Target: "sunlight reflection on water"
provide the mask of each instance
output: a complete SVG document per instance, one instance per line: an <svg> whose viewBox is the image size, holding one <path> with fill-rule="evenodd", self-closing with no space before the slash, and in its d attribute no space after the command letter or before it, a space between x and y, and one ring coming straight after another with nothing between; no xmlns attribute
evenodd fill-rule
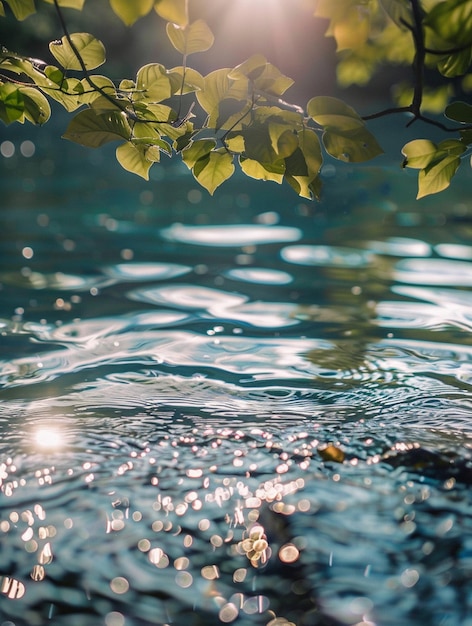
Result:
<svg viewBox="0 0 472 626"><path fill-rule="evenodd" d="M181 188L185 199L159 211L123 196L105 214L90 203L71 213L47 198L48 214L36 215L36 198L28 221L15 209L7 212L8 227L0 237L7 261L1 271L0 436L0 623L18 626L120 626L244 624L315 626L340 624L469 625L472 534L469 495L472 471L472 374L470 246L453 220L446 230L442 206L436 223L432 207L425 216L379 197L373 173L373 188L345 213L342 197L330 204L331 216L274 194L269 206L252 207L250 194L236 208L231 195L205 202L194 190Z"/></svg>

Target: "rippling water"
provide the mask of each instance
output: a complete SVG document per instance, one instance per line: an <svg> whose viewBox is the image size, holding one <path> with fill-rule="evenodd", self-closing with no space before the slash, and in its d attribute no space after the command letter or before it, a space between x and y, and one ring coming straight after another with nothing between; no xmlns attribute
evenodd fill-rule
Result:
<svg viewBox="0 0 472 626"><path fill-rule="evenodd" d="M125 626L215 624L406 626L472 626L472 512L469 495L472 482L472 209L468 179L440 197L414 202L415 180L389 167L355 170L343 166L328 185L321 205L305 205L287 190L238 180L210 199L178 168L171 166L147 185L119 172L104 156L77 165L72 147L58 162L38 134L35 162L18 154L2 160L2 231L0 235L0 622L1 626L86 625Z"/></svg>

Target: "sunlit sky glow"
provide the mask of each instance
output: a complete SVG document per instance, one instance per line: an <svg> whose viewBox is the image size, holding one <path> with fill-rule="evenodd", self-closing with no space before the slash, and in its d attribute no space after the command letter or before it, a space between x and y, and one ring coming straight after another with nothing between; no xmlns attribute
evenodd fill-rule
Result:
<svg viewBox="0 0 472 626"><path fill-rule="evenodd" d="M289 66L296 61L296 56L300 51L296 43L300 36L298 29L290 26L292 22L291 15L295 7L288 0L237 0L226 4L224 10L218 14L216 38L226 43L226 47L239 57L239 62L257 52L261 52L269 56L268 60L277 65L284 57ZM298 8L298 15L305 14Z"/></svg>

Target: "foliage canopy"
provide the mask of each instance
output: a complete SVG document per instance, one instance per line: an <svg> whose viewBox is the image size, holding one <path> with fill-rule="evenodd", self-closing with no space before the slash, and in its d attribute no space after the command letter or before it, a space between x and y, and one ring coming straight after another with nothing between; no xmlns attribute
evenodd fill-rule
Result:
<svg viewBox="0 0 472 626"><path fill-rule="evenodd" d="M427 138L413 139L403 147L403 167L418 169L418 198L444 190L472 148L472 105L464 100L472 85L472 2L468 0L308 0L315 18L326 20L326 35L335 39L337 50L337 78L340 85L367 84L377 69L393 63L412 67L412 85L397 86L393 107L363 116L339 98L315 96L303 106L285 101L285 94L294 82L259 53L232 68L220 68L204 76L188 64L189 56L211 49L215 36L202 18L190 19L191 0L109 0L111 10L128 26L154 11L165 21L168 43L183 56L181 65L169 69L157 61L139 68L134 78L115 81L96 70L107 60L103 43L91 33L68 31L64 9L84 10L85 0L37 0L54 5L63 31L62 38L48 44L51 57L47 62L3 47L0 52L0 118L5 124L22 123L45 124L51 115L50 99L58 102L73 116L63 137L93 149L117 140L116 158L123 168L148 180L150 169L163 155L180 157L198 182L212 194L239 167L248 177L280 183L285 181L303 198L319 198L321 189L320 171L327 154L342 161L356 163L374 159L383 150L368 127L369 120L388 115L407 114L409 126L418 120L440 129L446 137L437 144ZM6 19L23 20L36 12L35 0L0 0L0 14ZM432 89L426 82L426 76L434 76ZM429 113L444 114L444 123Z"/></svg>

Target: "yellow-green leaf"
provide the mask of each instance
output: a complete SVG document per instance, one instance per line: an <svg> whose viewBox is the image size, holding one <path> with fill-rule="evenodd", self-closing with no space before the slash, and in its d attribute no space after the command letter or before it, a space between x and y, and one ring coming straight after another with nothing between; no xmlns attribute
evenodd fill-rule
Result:
<svg viewBox="0 0 472 626"><path fill-rule="evenodd" d="M172 94L171 82L164 66L157 63L151 63L140 68L137 74L136 81L137 93L135 98L139 100L144 99L157 103L169 98Z"/></svg>
<svg viewBox="0 0 472 626"><path fill-rule="evenodd" d="M314 198L318 200L320 199L321 189L322 185L320 177L316 177L313 179L309 179L309 177L299 176L291 176L286 174L283 179L286 180L299 196L311 200Z"/></svg>
<svg viewBox="0 0 472 626"><path fill-rule="evenodd" d="M364 122L354 109L342 101L334 97L322 96L311 98L307 105L307 111L309 116L316 122L327 130L342 131L349 131L358 129L364 127Z"/></svg>
<svg viewBox="0 0 472 626"><path fill-rule="evenodd" d="M128 26L132 25L140 18L148 14L151 10L154 4L154 0L110 0L110 5L115 14L120 18L122 22Z"/></svg>
<svg viewBox="0 0 472 626"><path fill-rule="evenodd" d="M87 147L97 148L108 142L121 139L128 140L131 134L131 130L125 116L117 112L110 111L109 113L97 115L91 108L80 112L71 120L63 137L66 139Z"/></svg>
<svg viewBox="0 0 472 626"><path fill-rule="evenodd" d="M89 79L85 78L80 81L83 88L80 97L81 104L88 104L98 98L103 96L100 92L90 85ZM102 90L108 95L113 97L116 91L115 86L111 80L108 77L100 75L89 76L94 85Z"/></svg>
<svg viewBox="0 0 472 626"><path fill-rule="evenodd" d="M221 101L227 99L233 99L242 101L246 101L248 97L248 83L247 78L242 78L235 80L231 80L228 76L229 69L222 68L214 71L204 77L204 86L203 90L197 92L197 99L200 105L206 112L210 114L216 109L218 109Z"/></svg>
<svg viewBox="0 0 472 626"><path fill-rule="evenodd" d="M146 148L142 146L136 146L131 142L126 142L118 147L116 150L116 157L121 166L126 170L135 174L147 180L149 179L149 170L153 163L153 161L146 158L145 154Z"/></svg>
<svg viewBox="0 0 472 626"><path fill-rule="evenodd" d="M197 181L212 195L216 189L218 187L232 176L234 172L233 157L232 155L224 151L211 151L206 158L198 160L193 168L193 174Z"/></svg>
<svg viewBox="0 0 472 626"><path fill-rule="evenodd" d="M384 152L373 135L365 128L361 128L354 132L344 134L328 131L323 134L323 143L327 152L332 156L342 161L349 162L363 162L374 158Z"/></svg>
<svg viewBox="0 0 472 626"><path fill-rule="evenodd" d="M228 76L232 79L237 79L244 76L253 80L261 74L268 62L265 56L261 54L256 54L229 71Z"/></svg>
<svg viewBox="0 0 472 626"><path fill-rule="evenodd" d="M245 145L244 138L241 134L237 133L237 134L228 135L225 140L225 143L229 151L236 153L243 153L245 149Z"/></svg>
<svg viewBox="0 0 472 626"><path fill-rule="evenodd" d="M203 139L194 141L182 151L182 159L189 169L192 169L198 160L202 159L208 156L211 151L215 148L217 142L213 139Z"/></svg>
<svg viewBox="0 0 472 626"><path fill-rule="evenodd" d="M96 114L106 113L110 111L121 111L121 109L114 101L107 98L101 95L95 98L90 102L90 106Z"/></svg>
<svg viewBox="0 0 472 626"><path fill-rule="evenodd" d="M276 154L281 158L285 158L291 155L298 147L298 138L292 129L288 129L285 124L269 123L268 128L272 146Z"/></svg>
<svg viewBox="0 0 472 626"><path fill-rule="evenodd" d="M419 172L418 181L418 190L417 199L436 193L440 192L449 187L452 178L456 172L460 164L460 158L454 155L447 155L436 162L435 161Z"/></svg>
<svg viewBox="0 0 472 626"><path fill-rule="evenodd" d="M59 84L55 81L59 79L59 76L64 76L59 69L48 66L44 75L40 79L35 81L36 83L47 96L59 102L67 111L71 112L77 109L82 103L80 99L84 90L79 80L75 78L71 78L59 80ZM48 79L48 69L51 69L51 74L55 80Z"/></svg>
<svg viewBox="0 0 472 626"><path fill-rule="evenodd" d="M279 171L272 171L268 169L261 163L253 159L245 158L240 157L240 165L243 172L248 176L257 180L272 181L281 184L284 177L284 169L283 165L279 165Z"/></svg>
<svg viewBox="0 0 472 626"><path fill-rule="evenodd" d="M155 5L155 9L159 16L167 21L178 25L183 28L187 27L188 21L187 0L156 0Z"/></svg>
<svg viewBox="0 0 472 626"><path fill-rule="evenodd" d="M10 7L14 15L17 20L23 20L30 15L36 12L34 0L5 0Z"/></svg>
<svg viewBox="0 0 472 626"><path fill-rule="evenodd" d="M254 80L254 85L255 89L265 94L273 96L282 96L295 82L290 78L281 73L277 67L269 63L267 63L260 75Z"/></svg>
<svg viewBox="0 0 472 626"><path fill-rule="evenodd" d="M435 157L437 150L437 145L433 142L429 140L423 140L414 140L406 144L402 149L402 153L405 157L403 164L403 166L415 169L422 169L429 165L429 164Z"/></svg>
<svg viewBox="0 0 472 626"><path fill-rule="evenodd" d="M180 66L179 67L175 67L168 71L168 76L171 83L172 95L180 95L195 92L201 90L204 85L204 81L203 77L199 72L192 68Z"/></svg>
<svg viewBox="0 0 472 626"><path fill-rule="evenodd" d="M64 69L69 70L82 70L81 59L86 69L91 70L96 68L105 62L105 49L102 43L92 35L88 33L72 33L70 38L80 57L77 55L66 36L62 37L60 41L54 41L49 44L49 48L52 54Z"/></svg>
<svg viewBox="0 0 472 626"><path fill-rule="evenodd" d="M169 22L166 27L167 34L173 46L185 57L191 54L205 51L212 47L214 41L214 37L210 29L204 20L199 19L183 28L176 24Z"/></svg>

